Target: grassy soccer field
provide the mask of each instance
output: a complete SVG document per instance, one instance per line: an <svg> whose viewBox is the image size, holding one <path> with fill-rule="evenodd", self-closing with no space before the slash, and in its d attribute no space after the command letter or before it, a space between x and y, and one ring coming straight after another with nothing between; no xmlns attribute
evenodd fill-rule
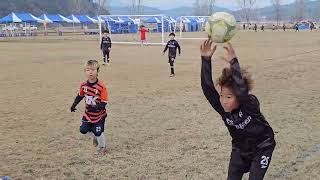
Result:
<svg viewBox="0 0 320 180"><path fill-rule="evenodd" d="M79 126L84 106L81 102L77 113L70 113L69 108L77 94L80 83L85 80L82 67L85 61L91 59L102 59L97 38L38 37L34 39L16 40L18 39L0 40L0 99L0 176L8 175L15 179L135 179L208 179L221 180L226 179L231 146L229 134L218 114L212 109L202 93L200 82L200 57L199 48L201 41L193 40L180 41L182 55L176 59L176 78L169 78L170 71L167 62L167 56L161 56L163 47L159 46L142 47L137 46L113 45L111 53L111 66L102 67L99 77L108 87L109 95L108 115L105 134L110 153L101 159L95 158L91 139L79 133ZM265 179L271 180L278 179L289 180L320 179L320 60L320 43L319 32L258 32L239 32L232 42L234 45L242 66L248 67L254 76L255 82L253 93L259 98L262 111L276 133L277 146L269 169ZM227 64L218 57L224 52L220 46L214 60L214 72L215 78Z"/></svg>

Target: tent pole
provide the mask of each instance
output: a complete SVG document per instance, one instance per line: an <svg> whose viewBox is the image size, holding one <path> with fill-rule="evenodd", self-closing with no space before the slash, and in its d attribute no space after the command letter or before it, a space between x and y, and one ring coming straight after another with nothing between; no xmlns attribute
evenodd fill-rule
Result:
<svg viewBox="0 0 320 180"><path fill-rule="evenodd" d="M101 44L102 38L102 27L101 20L98 15L99 30L99 36L100 40L99 38L100 45Z"/></svg>
<svg viewBox="0 0 320 180"><path fill-rule="evenodd" d="M162 44L164 44L164 16L162 14Z"/></svg>
<svg viewBox="0 0 320 180"><path fill-rule="evenodd" d="M110 36L111 40L112 39L111 28L108 20L107 22L108 29Z"/></svg>
<svg viewBox="0 0 320 180"><path fill-rule="evenodd" d="M27 36L27 23L25 21L25 36Z"/></svg>
<svg viewBox="0 0 320 180"><path fill-rule="evenodd" d="M180 40L182 37L182 15L180 18Z"/></svg>

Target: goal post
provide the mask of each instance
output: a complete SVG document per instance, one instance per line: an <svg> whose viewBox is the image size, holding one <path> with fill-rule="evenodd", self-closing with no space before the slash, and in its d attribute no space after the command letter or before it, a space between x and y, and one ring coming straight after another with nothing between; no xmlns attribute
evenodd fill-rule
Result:
<svg viewBox="0 0 320 180"><path fill-rule="evenodd" d="M141 24L142 25L149 30L146 36L146 42L143 44L150 45L165 45L165 33L169 32L168 24L164 15L100 15L99 22L100 31L99 32L101 40L103 32L101 30L104 24L109 31L109 34L112 39L112 43L117 44L121 44L136 45L141 44L139 28L140 29Z"/></svg>

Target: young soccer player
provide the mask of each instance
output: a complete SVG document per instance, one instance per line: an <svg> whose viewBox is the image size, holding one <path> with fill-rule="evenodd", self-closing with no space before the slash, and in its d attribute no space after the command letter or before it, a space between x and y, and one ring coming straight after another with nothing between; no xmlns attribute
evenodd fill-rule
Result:
<svg viewBox="0 0 320 180"><path fill-rule="evenodd" d="M283 31L286 31L286 26L287 25L283 24Z"/></svg>
<svg viewBox="0 0 320 180"><path fill-rule="evenodd" d="M102 50L103 54L103 65L105 65L106 61L106 55L107 57L107 63L109 66L110 58L110 50L112 45L111 38L109 36L109 31L107 30L105 30L103 34L102 41L101 39L100 49Z"/></svg>
<svg viewBox="0 0 320 180"><path fill-rule="evenodd" d="M249 176L249 180L262 180L269 166L274 148L276 144L273 130L264 117L260 110L260 105L257 97L249 93L252 88L252 81L249 74L245 71L240 69L240 65L234 50L230 43L224 47L227 51L227 55L225 59L231 66L223 69L221 75L217 80L217 87L215 87L212 78L212 56L215 52L217 46L212 46L212 41L208 40L201 45L201 57L202 61L201 78L201 84L203 92L205 96L211 105L220 115L232 138L232 149L228 173L228 180L241 180L244 173L250 172Z"/></svg>
<svg viewBox="0 0 320 180"><path fill-rule="evenodd" d="M295 26L295 32L299 32L299 27L297 23Z"/></svg>
<svg viewBox="0 0 320 180"><path fill-rule="evenodd" d="M149 32L149 29L145 28L145 26L143 25L141 25L139 30L140 34L141 43L141 47L147 42L146 33Z"/></svg>
<svg viewBox="0 0 320 180"><path fill-rule="evenodd" d="M315 27L314 23L311 23L310 27L310 31L314 31L312 30L316 28Z"/></svg>
<svg viewBox="0 0 320 180"><path fill-rule="evenodd" d="M169 60L168 63L170 64L171 72L170 77L174 77L175 76L174 67L174 62L176 58L177 50L178 48L179 54L180 57L181 53L181 48L179 44L175 39L175 35L174 33L170 33L169 35L170 39L167 43L165 48L163 52L163 56L168 49L169 49L168 56Z"/></svg>
<svg viewBox="0 0 320 180"><path fill-rule="evenodd" d="M100 68L98 61L94 60L90 60L85 63L84 71L88 81L81 83L79 93L76 97L70 109L72 113L75 112L77 104L85 97L85 110L80 127L80 132L83 134L88 134L93 137L93 144L95 147L98 146L97 151L97 155L104 155L107 153L105 139L104 130L105 120L107 116L106 107L108 99L107 89L99 79L98 81L99 66Z"/></svg>

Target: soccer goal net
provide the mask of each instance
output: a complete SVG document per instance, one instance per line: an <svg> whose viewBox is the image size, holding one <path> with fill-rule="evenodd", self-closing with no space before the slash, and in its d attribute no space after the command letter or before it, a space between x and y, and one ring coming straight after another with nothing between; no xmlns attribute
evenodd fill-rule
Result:
<svg viewBox="0 0 320 180"><path fill-rule="evenodd" d="M178 31L179 35L179 39L202 39L206 39L208 38L206 33L205 32L205 28L206 24L208 21L209 16L180 16L176 21L176 31Z"/></svg>
<svg viewBox="0 0 320 180"><path fill-rule="evenodd" d="M145 35L145 39L144 44L153 45L164 45L167 39L168 33L172 32L174 29L175 22L163 15L101 15L99 19L100 31L100 40L104 30L108 30L113 43L118 44L141 44L141 37Z"/></svg>

